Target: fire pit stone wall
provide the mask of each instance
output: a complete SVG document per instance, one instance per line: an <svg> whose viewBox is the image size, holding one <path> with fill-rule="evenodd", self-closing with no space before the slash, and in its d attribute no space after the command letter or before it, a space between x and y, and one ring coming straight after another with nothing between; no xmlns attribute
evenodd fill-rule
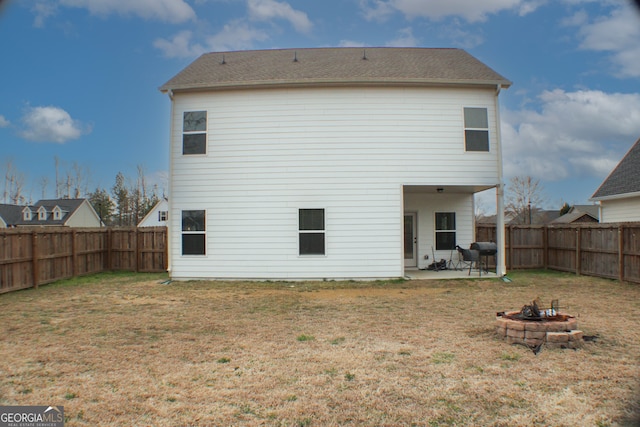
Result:
<svg viewBox="0 0 640 427"><path fill-rule="evenodd" d="M531 320L513 319L508 318L508 316L514 316L520 312L508 312L503 316L496 316L496 332L498 336L504 339L511 344L522 344L531 347L539 346L544 343L549 348L569 348L573 349L581 347L583 343L583 335L582 331L577 330L577 320L574 316L562 315L565 320L543 320L535 321Z"/></svg>

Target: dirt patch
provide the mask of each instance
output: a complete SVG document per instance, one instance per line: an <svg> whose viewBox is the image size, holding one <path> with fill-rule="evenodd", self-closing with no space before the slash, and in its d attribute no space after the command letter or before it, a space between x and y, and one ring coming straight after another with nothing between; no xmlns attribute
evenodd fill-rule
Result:
<svg viewBox="0 0 640 427"><path fill-rule="evenodd" d="M164 284L158 276L98 276L88 283L62 283L0 296L0 405L64 405L68 426L152 425L156 426L271 425L481 425L485 426L524 425L630 425L639 416L637 380L640 376L640 288L612 281L561 274L513 274L513 284L494 280L474 280L349 283L288 283L196 282ZM576 316L585 335L599 337L577 350L543 349L537 356L523 346L511 346L494 335L495 312L517 308L538 296L544 301L557 298Z"/></svg>

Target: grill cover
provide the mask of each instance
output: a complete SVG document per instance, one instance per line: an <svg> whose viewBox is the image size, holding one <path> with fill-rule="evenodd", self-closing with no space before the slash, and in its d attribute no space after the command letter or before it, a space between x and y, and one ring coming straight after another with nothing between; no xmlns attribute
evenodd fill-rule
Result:
<svg viewBox="0 0 640 427"><path fill-rule="evenodd" d="M497 247L496 243L492 242L473 242L470 247L471 250L477 250L481 256L486 256L495 255L497 252Z"/></svg>

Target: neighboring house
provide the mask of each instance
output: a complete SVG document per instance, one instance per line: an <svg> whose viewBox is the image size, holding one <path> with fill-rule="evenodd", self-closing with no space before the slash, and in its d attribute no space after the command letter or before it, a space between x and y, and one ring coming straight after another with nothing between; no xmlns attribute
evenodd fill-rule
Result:
<svg viewBox="0 0 640 427"><path fill-rule="evenodd" d="M501 152L498 95L512 83L463 50L411 48L321 48L211 53L203 55L159 88L171 98L169 236L170 272L172 279L359 279L403 277L406 269L427 267L434 257L448 259L456 244L467 248L474 239L474 193L495 187L498 212L503 212ZM498 235L498 269L504 275L504 235Z"/></svg>
<svg viewBox="0 0 640 427"><path fill-rule="evenodd" d="M640 221L640 138L635 143L592 196L590 200L599 202L600 206L600 223L635 221Z"/></svg>
<svg viewBox="0 0 640 427"><path fill-rule="evenodd" d="M140 222L137 227L160 227L167 226L168 215L169 205L167 198L164 198L158 202Z"/></svg>
<svg viewBox="0 0 640 427"><path fill-rule="evenodd" d="M598 223L599 219L598 214L598 205L573 205L567 213L551 221L551 224L559 224L582 223Z"/></svg>
<svg viewBox="0 0 640 427"><path fill-rule="evenodd" d="M0 228L12 228L16 226L21 221L22 215L22 211L23 207L15 205L7 204L0 204Z"/></svg>
<svg viewBox="0 0 640 427"><path fill-rule="evenodd" d="M54 199L50 200L40 200L36 204L28 206L0 205L0 215L3 219L0 224L6 227L38 227L45 226L68 227L101 227L101 222L99 217L87 199Z"/></svg>

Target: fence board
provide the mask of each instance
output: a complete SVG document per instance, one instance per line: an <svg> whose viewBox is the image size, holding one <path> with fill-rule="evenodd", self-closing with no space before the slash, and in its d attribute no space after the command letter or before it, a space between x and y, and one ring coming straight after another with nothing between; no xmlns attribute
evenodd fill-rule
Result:
<svg viewBox="0 0 640 427"><path fill-rule="evenodd" d="M549 226L505 226L507 269L544 268L640 283L640 223L628 223L598 224L589 223L553 225ZM476 231L476 241L491 241L490 237L495 235L495 225L478 225Z"/></svg>
<svg viewBox="0 0 640 427"><path fill-rule="evenodd" d="M166 241L167 232L165 227L150 227L141 229L129 228L72 229L64 228L10 229L0 230L0 293L29 288L66 278L112 270L155 272L163 272L167 270L168 258Z"/></svg>

